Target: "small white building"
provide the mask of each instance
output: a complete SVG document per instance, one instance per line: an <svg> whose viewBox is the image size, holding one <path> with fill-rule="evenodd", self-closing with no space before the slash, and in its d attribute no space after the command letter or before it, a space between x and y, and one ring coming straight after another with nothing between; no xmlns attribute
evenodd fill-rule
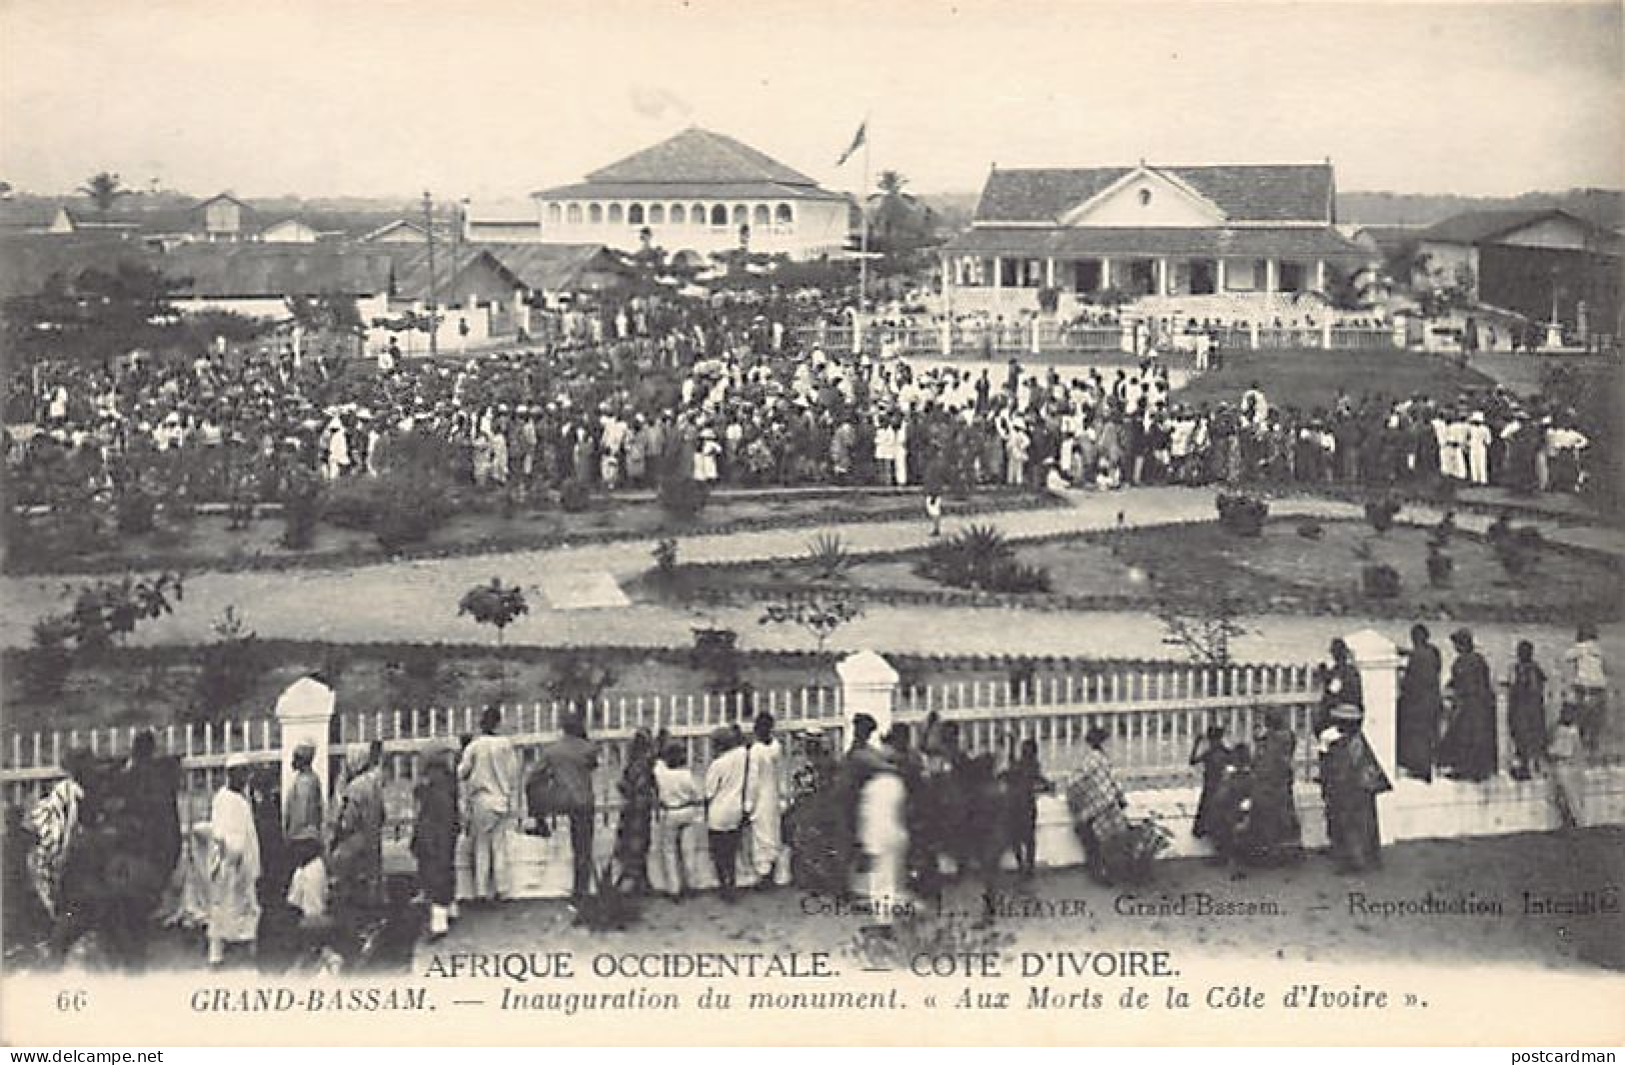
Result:
<svg viewBox="0 0 1625 1065"><path fill-rule="evenodd" d="M804 260L843 253L850 233L848 196L821 188L813 179L732 138L695 127L589 174L581 183L533 193L541 241L548 243L601 244L620 251L635 252L645 247L661 248L674 258L684 253L704 255L740 249Z"/></svg>

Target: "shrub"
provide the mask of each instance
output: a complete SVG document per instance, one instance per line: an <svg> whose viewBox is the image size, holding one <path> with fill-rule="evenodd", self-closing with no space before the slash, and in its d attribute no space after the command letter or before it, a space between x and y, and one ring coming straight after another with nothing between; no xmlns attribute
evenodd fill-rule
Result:
<svg viewBox="0 0 1625 1065"><path fill-rule="evenodd" d="M1451 583L1454 565L1453 558L1436 546L1430 545L1426 563L1428 578L1431 586L1437 588L1448 587Z"/></svg>
<svg viewBox="0 0 1625 1065"><path fill-rule="evenodd" d="M72 666L72 654L67 642L70 636L69 626L63 618L44 618L34 624L32 634L33 650L21 659L21 678L23 690L30 699L53 700L59 697Z"/></svg>
<svg viewBox="0 0 1625 1065"><path fill-rule="evenodd" d="M375 527L378 515L383 505L381 482L372 478L349 478L327 488L321 514L328 523L339 528L358 531L372 531Z"/></svg>
<svg viewBox="0 0 1625 1065"><path fill-rule="evenodd" d="M426 542L450 514L451 503L446 493L432 488L412 487L400 482L388 484L382 494L379 509L371 529L380 546L391 552L410 545Z"/></svg>
<svg viewBox="0 0 1625 1065"><path fill-rule="evenodd" d="M458 614L470 616L476 623L491 625L497 630L497 644L501 644L505 628L521 616L529 613L529 607L522 586L505 586L498 577L493 577L489 583L474 586L464 593L459 603Z"/></svg>
<svg viewBox="0 0 1625 1065"><path fill-rule="evenodd" d="M651 553L656 565L659 575L667 580L673 576L677 568L679 560L679 548L676 539L667 537L659 540Z"/></svg>
<svg viewBox="0 0 1625 1065"><path fill-rule="evenodd" d="M989 586L989 590L1014 594L1047 593L1051 591L1051 583L1050 574L1047 568L1018 562L1010 562L997 567L994 571Z"/></svg>
<svg viewBox="0 0 1625 1065"><path fill-rule="evenodd" d="M1381 563L1372 563L1362 567L1362 590L1367 597L1379 599L1391 599L1399 596L1401 588L1401 576L1394 567Z"/></svg>
<svg viewBox="0 0 1625 1065"><path fill-rule="evenodd" d="M659 489L659 502L663 510L669 517L681 521L691 521L701 513L709 499L709 488L707 483L679 476L668 476L661 481Z"/></svg>
<svg viewBox="0 0 1625 1065"><path fill-rule="evenodd" d="M281 542L286 549L296 551L308 550L314 543L316 526L322 514L322 501L319 483L313 474L305 470L292 476L284 501L284 527Z"/></svg>
<svg viewBox="0 0 1625 1065"><path fill-rule="evenodd" d="M1263 499L1244 493L1230 493L1220 492L1216 498L1215 502L1221 526L1234 535L1246 537L1260 537L1269 511L1268 503Z"/></svg>
<svg viewBox="0 0 1625 1065"><path fill-rule="evenodd" d="M193 718L200 721L218 721L239 709L269 665L266 655L255 633L247 629L234 606L228 606L212 627L218 639L202 649Z"/></svg>
<svg viewBox="0 0 1625 1065"><path fill-rule="evenodd" d="M1364 511L1367 522L1378 534L1385 534L1393 525L1395 519L1401 508L1398 501L1390 497L1384 497L1380 499L1366 501Z"/></svg>
<svg viewBox="0 0 1625 1065"><path fill-rule="evenodd" d="M591 495L588 486L580 480L570 480L563 485L560 491L560 508L567 513L582 513L589 509L591 502Z"/></svg>
<svg viewBox="0 0 1625 1065"><path fill-rule="evenodd" d="M823 533L808 543L807 557L817 579L824 580L842 579L854 561L840 534Z"/></svg>

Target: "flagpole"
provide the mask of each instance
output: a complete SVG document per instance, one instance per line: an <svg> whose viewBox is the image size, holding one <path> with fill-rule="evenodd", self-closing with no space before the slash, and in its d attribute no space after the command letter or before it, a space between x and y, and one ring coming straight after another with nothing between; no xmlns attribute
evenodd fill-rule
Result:
<svg viewBox="0 0 1625 1065"><path fill-rule="evenodd" d="M869 246L869 223L867 209L867 198L870 179L870 138L867 127L870 120L866 114L863 125L863 183L860 195L860 214L861 224L860 251L860 314L866 310L867 304L868 252Z"/></svg>

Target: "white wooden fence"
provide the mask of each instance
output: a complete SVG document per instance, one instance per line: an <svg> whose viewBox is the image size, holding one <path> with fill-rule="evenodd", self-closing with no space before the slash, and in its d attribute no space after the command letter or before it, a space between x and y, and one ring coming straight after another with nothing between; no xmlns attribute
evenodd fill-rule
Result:
<svg viewBox="0 0 1625 1065"><path fill-rule="evenodd" d="M1005 752L1011 739L1036 739L1047 772L1062 776L1075 763L1090 727L1103 726L1113 736L1107 748L1126 785L1133 787L1195 779L1187 760L1193 742L1209 724L1224 723L1233 741L1247 739L1265 708L1284 708L1300 738L1299 769L1306 776L1311 760L1307 723L1315 701L1313 670L1307 666L1238 666L1221 670L1171 665L1142 670L1045 677L1027 685L984 681L898 687L893 698L895 719L918 727L932 711L958 723L967 750ZM664 730L687 748L690 766L701 771L710 757L710 732L765 710L775 715L780 732L793 735L817 728L837 750L845 743L845 707L839 688L811 687L756 692L751 695L611 696L585 705L590 734L599 746L601 763L595 783L599 807L606 820L613 820L628 742L639 729ZM352 743L382 742L391 818L399 833L411 821L411 791L420 752L477 732L478 708L340 712L334 722L335 752ZM258 766L274 769L283 759L280 725L269 716L211 725L172 726L156 730L160 753L179 756L183 765L182 816L190 821L204 819L229 755L242 753ZM61 755L76 747L106 758L126 755L137 731L134 727L7 735L0 767L0 787L8 804L29 804L59 777ZM559 723L570 704L556 701L505 705L503 730L513 737L528 768L543 745L559 735Z"/></svg>

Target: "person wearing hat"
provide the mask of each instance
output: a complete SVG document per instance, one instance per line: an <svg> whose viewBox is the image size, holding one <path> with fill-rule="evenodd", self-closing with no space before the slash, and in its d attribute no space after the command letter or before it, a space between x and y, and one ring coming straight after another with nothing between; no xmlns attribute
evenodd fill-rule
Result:
<svg viewBox="0 0 1625 1065"><path fill-rule="evenodd" d="M1364 714L1363 708L1345 702L1330 708L1327 727L1320 733L1320 777L1331 856L1340 872L1352 874L1380 864L1380 834L1375 797L1393 787L1373 754L1361 730Z"/></svg>
<svg viewBox="0 0 1625 1065"><path fill-rule="evenodd" d="M382 788L382 773L376 754L368 744L355 743L347 748L345 756L347 780L339 797L330 852L335 908L342 911L342 918L351 932L382 903L382 834L385 817Z"/></svg>
<svg viewBox="0 0 1625 1065"><path fill-rule="evenodd" d="M252 955L256 947L261 911L256 887L261 874L261 851L253 810L247 795L252 765L246 754L231 754L226 763L226 782L216 791L211 805L208 868L208 910L207 927L208 961L211 966L223 965L228 944L245 944Z"/></svg>
<svg viewBox="0 0 1625 1065"><path fill-rule="evenodd" d="M1351 649L1342 638L1334 638L1329 645L1330 664L1320 666L1319 670L1322 689L1320 703L1312 722L1313 729L1318 733L1327 727L1330 709L1345 704L1363 708L1363 691L1362 680Z"/></svg>
<svg viewBox="0 0 1625 1065"><path fill-rule="evenodd" d="M472 855L473 897L480 900L500 898L509 891L508 846L514 817L521 812L521 769L518 755L509 738L499 733L502 715L499 707L487 706L480 716L481 735L464 746L458 766L458 776L463 785L468 809L468 829Z"/></svg>
<svg viewBox="0 0 1625 1065"><path fill-rule="evenodd" d="M1447 691L1451 708L1450 720L1439 748L1439 762L1449 768L1449 776L1453 779L1482 782L1495 775L1497 770L1498 750L1495 694L1489 666L1483 656L1476 650L1471 632L1463 627L1452 634L1451 640L1456 656L1451 668Z"/></svg>
<svg viewBox="0 0 1625 1065"><path fill-rule="evenodd" d="M310 740L296 744L291 756L293 774L283 806L283 831L291 867L297 870L321 854L324 813L321 781L313 769L316 747Z"/></svg>

